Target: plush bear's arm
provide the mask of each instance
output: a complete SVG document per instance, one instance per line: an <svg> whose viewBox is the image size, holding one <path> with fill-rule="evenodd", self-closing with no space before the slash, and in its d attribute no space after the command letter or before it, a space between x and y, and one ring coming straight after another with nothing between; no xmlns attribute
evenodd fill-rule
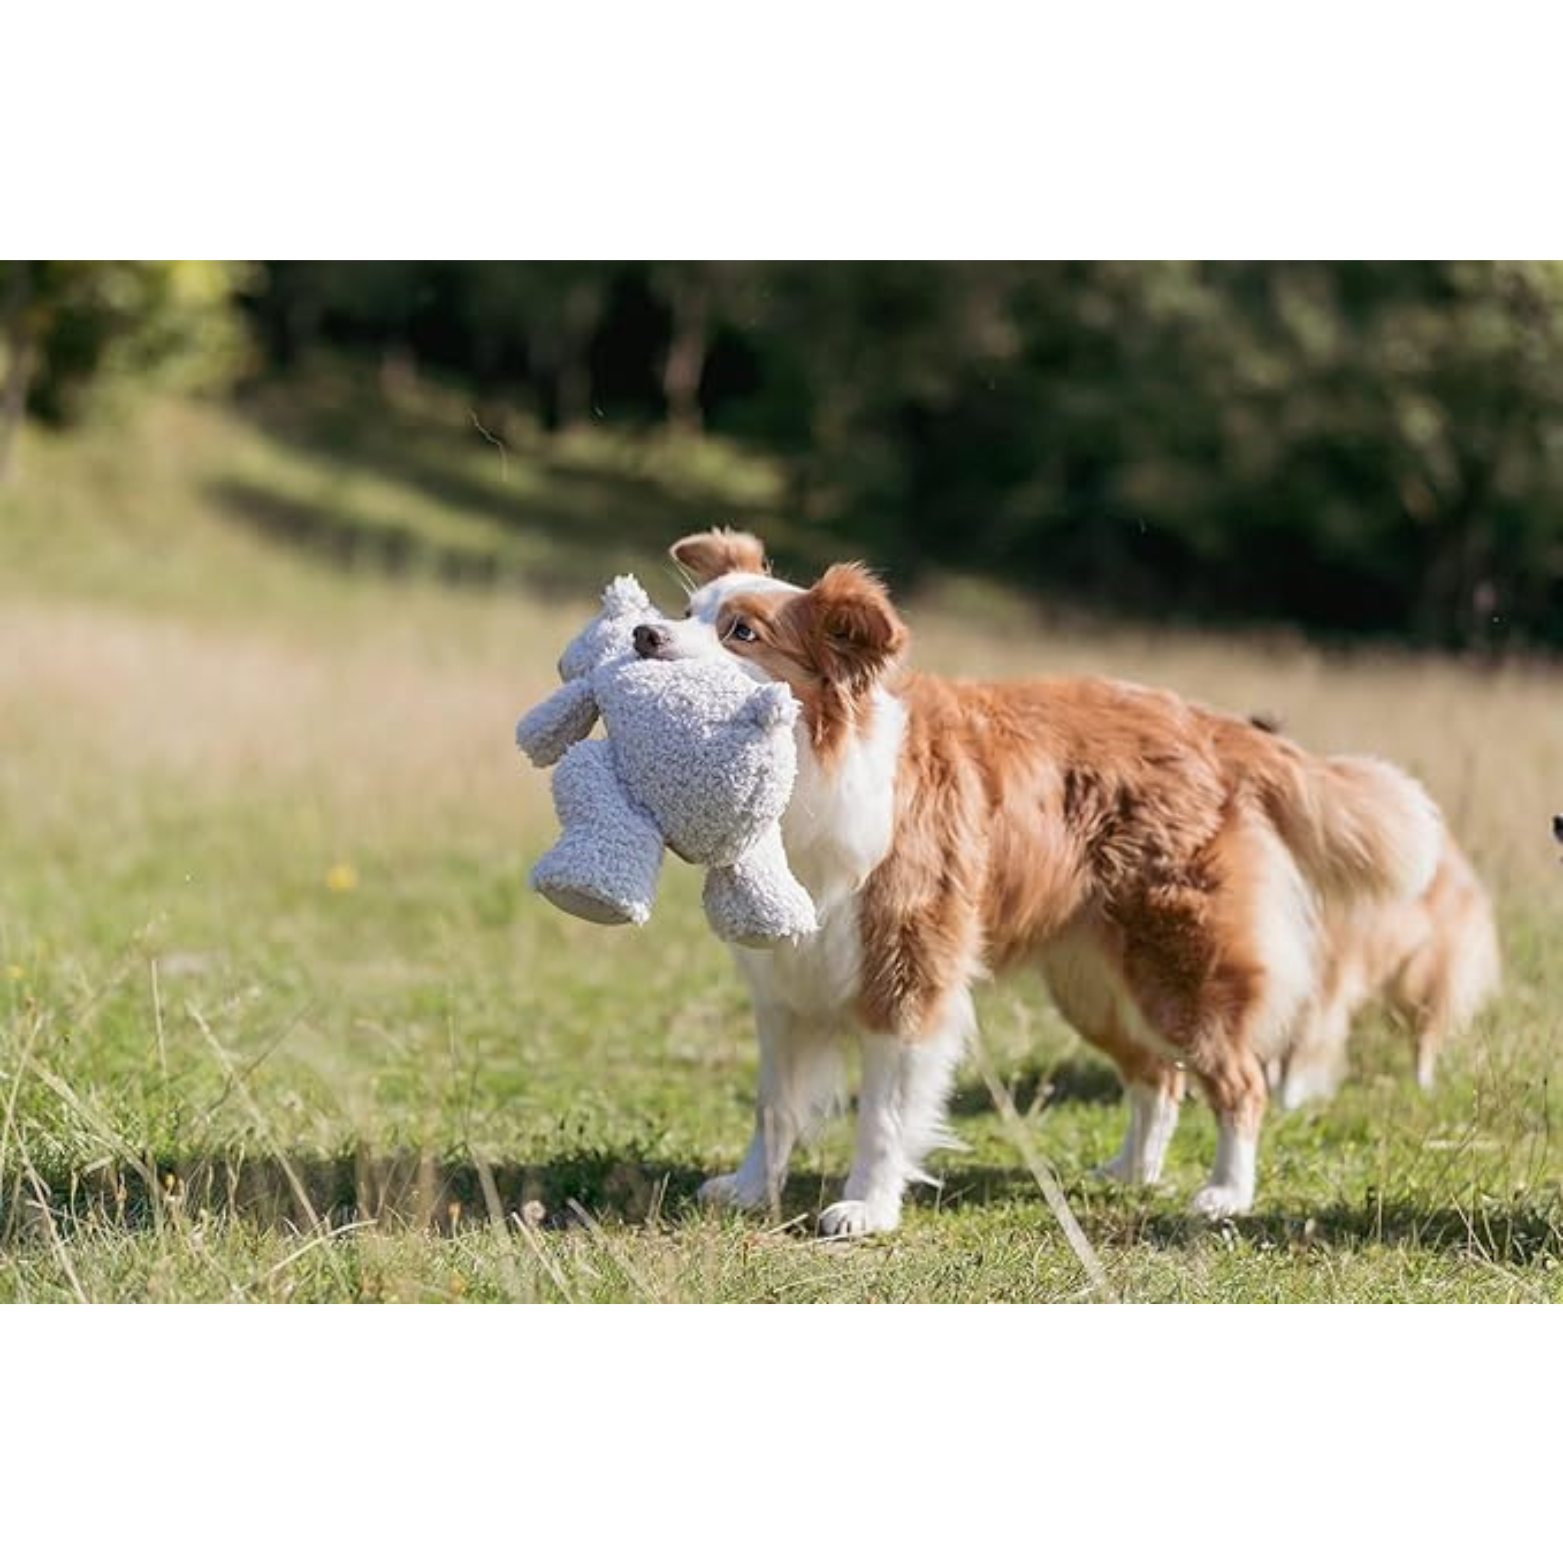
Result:
<svg viewBox="0 0 1563 1563"><path fill-rule="evenodd" d="M598 707L589 682L581 677L571 680L521 717L516 727L516 741L519 748L538 766L554 765L572 745L590 734L598 715Z"/></svg>

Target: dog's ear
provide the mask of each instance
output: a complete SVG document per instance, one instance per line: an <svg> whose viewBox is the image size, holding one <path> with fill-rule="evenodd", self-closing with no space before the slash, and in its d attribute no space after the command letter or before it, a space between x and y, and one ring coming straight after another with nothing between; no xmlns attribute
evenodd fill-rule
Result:
<svg viewBox="0 0 1563 1563"><path fill-rule="evenodd" d="M670 556L701 585L729 572L766 573L768 568L763 544L750 533L721 528L687 536L674 543L670 549Z"/></svg>
<svg viewBox="0 0 1563 1563"><path fill-rule="evenodd" d="M891 662L903 653L910 635L894 609L885 588L875 576L860 563L832 565L789 611L803 614L812 659L823 678L858 693L869 688Z"/></svg>

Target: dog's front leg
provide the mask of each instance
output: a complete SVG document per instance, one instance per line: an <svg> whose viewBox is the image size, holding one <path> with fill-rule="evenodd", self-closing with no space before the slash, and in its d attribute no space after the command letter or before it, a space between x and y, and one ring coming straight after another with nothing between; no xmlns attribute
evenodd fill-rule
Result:
<svg viewBox="0 0 1563 1563"><path fill-rule="evenodd" d="M945 1126L945 1107L969 1023L969 1004L956 1004L950 1022L930 1036L912 1042L887 1034L868 1034L863 1041L863 1069L853 1161L842 1200L829 1206L820 1216L820 1233L830 1237L847 1237L894 1229L899 1223L903 1192L910 1181L933 1181L923 1169L923 1158L935 1147L954 1144Z"/></svg>
<svg viewBox="0 0 1563 1563"><path fill-rule="evenodd" d="M841 1060L834 1027L773 1002L756 1004L756 1028L761 1056L754 1133L738 1170L707 1180L697 1195L705 1203L749 1210L777 1207L792 1153L799 1139L808 1134L840 1094Z"/></svg>

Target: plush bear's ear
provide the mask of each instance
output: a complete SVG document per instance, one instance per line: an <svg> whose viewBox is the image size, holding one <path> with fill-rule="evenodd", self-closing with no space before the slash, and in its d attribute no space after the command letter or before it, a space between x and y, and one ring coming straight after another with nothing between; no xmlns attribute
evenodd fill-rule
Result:
<svg viewBox="0 0 1563 1563"><path fill-rule="evenodd" d="M644 613L651 610L651 601L634 576L626 574L614 578L602 593L603 611L612 617L622 617L634 613Z"/></svg>
<svg viewBox="0 0 1563 1563"><path fill-rule="evenodd" d="M798 703L784 683L769 683L758 688L748 701L744 709L747 716L762 730L771 730L790 725L797 717Z"/></svg>
<svg viewBox="0 0 1563 1563"><path fill-rule="evenodd" d="M726 573L739 572L754 574L767 573L768 568L763 544L750 533L721 528L687 536L672 544L670 555L700 586Z"/></svg>

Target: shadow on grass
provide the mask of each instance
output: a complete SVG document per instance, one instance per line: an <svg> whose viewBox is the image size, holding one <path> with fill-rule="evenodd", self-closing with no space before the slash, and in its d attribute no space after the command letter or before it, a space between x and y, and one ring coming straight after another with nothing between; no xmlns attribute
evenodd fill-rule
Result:
<svg viewBox="0 0 1563 1563"><path fill-rule="evenodd" d="M300 550L323 562L345 569L367 569L394 576L415 575L432 577L450 585L490 589L503 584L520 584L522 573L507 564L501 550L441 543L390 516L372 521L289 496L244 480L225 479L209 485L208 494L225 514L269 541ZM524 577L529 584L551 584L532 571Z"/></svg>
<svg viewBox="0 0 1563 1563"><path fill-rule="evenodd" d="M553 1228L577 1225L586 1216L629 1225L654 1225L689 1214L709 1168L610 1153L582 1153L538 1164L439 1158L425 1151L375 1155L362 1148L333 1156L236 1156L102 1169L46 1182L47 1208L32 1189L11 1185L0 1221L0 1244L47 1242L53 1229L136 1231L217 1216L295 1232L335 1230L361 1223L446 1235L500 1221ZM1493 1263L1524 1264L1563 1253L1563 1206L1558 1195L1531 1202L1505 1203L1479 1196L1471 1208L1374 1199L1295 1213L1265 1211L1216 1228L1199 1218L1133 1203L1141 1197L1070 1179L1065 1190L1090 1240L1105 1252L1142 1244L1164 1250L1192 1248L1233 1236L1254 1248L1285 1251L1395 1248L1463 1255ZM952 1216L963 1210L1008 1205L1049 1229L1053 1222L1029 1173L1020 1167L979 1165L952 1168L942 1189L919 1189L913 1200ZM781 1204L780 1217L802 1237L813 1232L810 1216L839 1195L839 1178L799 1174L789 1179Z"/></svg>
<svg viewBox="0 0 1563 1563"><path fill-rule="evenodd" d="M542 1224L569 1224L572 1202L592 1214L635 1223L656 1220L663 1206L689 1202L707 1173L692 1167L606 1154L578 1154L539 1165L442 1157L412 1150L380 1156L361 1148L336 1155L246 1155L161 1161L153 1165L121 1165L44 1180L48 1211L31 1187L14 1187L0 1226L0 1243L46 1237L50 1220L146 1229L162 1222L206 1217L235 1218L270 1227L314 1231L367 1222L443 1234L496 1219Z"/></svg>
<svg viewBox="0 0 1563 1563"><path fill-rule="evenodd" d="M1070 1102L1106 1104L1118 1102L1122 1096L1122 1087L1116 1071L1109 1065L1086 1056L1071 1056L1048 1068L1028 1067L1011 1076L1006 1083L1018 1111L1024 1116L1041 1106ZM994 1110L994 1102L985 1084L979 1080L961 1085L951 1097L949 1112L952 1117L972 1117L990 1115Z"/></svg>
<svg viewBox="0 0 1563 1563"><path fill-rule="evenodd" d="M474 446L485 438L444 404L421 408L369 393L358 394L327 381L295 387L286 398L265 391L242 400L238 410L278 445L292 448L321 466L322 500L304 499L248 477L223 477L209 484L208 493L224 514L266 537L343 567L379 569L391 574L428 573L454 584L487 587L517 586L595 592L606 569L662 565L668 543L684 532L715 524L757 524L767 512L676 460L634 460L632 444L611 461L587 442L529 437L515 447L516 476L510 476L511 457L483 446L484 462L474 462ZM493 533L493 541L455 544L430 536L388 502L386 510L360 514L329 503L332 472L366 471ZM662 580L648 575L647 584L656 596Z"/></svg>
<svg viewBox="0 0 1563 1563"><path fill-rule="evenodd" d="M1563 1255L1563 1211L1554 1200L1543 1203L1506 1205L1480 1202L1468 1209L1455 1206L1422 1207L1407 1201L1371 1202L1358 1206L1338 1204L1299 1214L1262 1212L1235 1220L1231 1229L1250 1246L1299 1251L1314 1248L1349 1250L1384 1247L1463 1255L1493 1263L1524 1265L1539 1258ZM1140 1241L1162 1249L1177 1249L1212 1240L1216 1230L1199 1217L1154 1213L1127 1222L1114 1242Z"/></svg>
<svg viewBox="0 0 1563 1563"><path fill-rule="evenodd" d="M1190 1250L1234 1239L1253 1249L1297 1253L1312 1249L1340 1252L1395 1249L1464 1256L1496 1264L1524 1265L1546 1257L1563 1257L1563 1206L1556 1197L1531 1203L1477 1202L1471 1209L1452 1205L1424 1206L1408 1201L1371 1201L1358 1206L1342 1203L1300 1212L1264 1211L1215 1225L1189 1212L1147 1209L1129 1203L1149 1196L1070 1180L1063 1189L1088 1237L1103 1253L1143 1245L1166 1251ZM953 1173L936 1199L944 1212L998 1204L1035 1205L1037 1222L1051 1225L1052 1219L1033 1180L1025 1172L979 1166Z"/></svg>
<svg viewBox="0 0 1563 1563"><path fill-rule="evenodd" d="M362 1148L330 1156L303 1153L281 1156L262 1154L159 1160L42 1177L48 1208L36 1189L12 1180L0 1209L0 1245L48 1240L51 1225L69 1229L137 1231L208 1218L235 1219L278 1230L309 1232L337 1230L363 1223L444 1235L493 1223L494 1218L557 1230L582 1223L583 1216L636 1227L687 1216L697 1208L696 1192L715 1169L615 1153L579 1153L543 1163L490 1162L416 1151L376 1154ZM954 1208L1021 1202L1036 1194L1035 1184L1023 1169L982 1167L959 1171L942 1191L920 1190L915 1197ZM794 1173L781 1194L779 1219L805 1236L813 1231L809 1217L840 1195L841 1176Z"/></svg>

